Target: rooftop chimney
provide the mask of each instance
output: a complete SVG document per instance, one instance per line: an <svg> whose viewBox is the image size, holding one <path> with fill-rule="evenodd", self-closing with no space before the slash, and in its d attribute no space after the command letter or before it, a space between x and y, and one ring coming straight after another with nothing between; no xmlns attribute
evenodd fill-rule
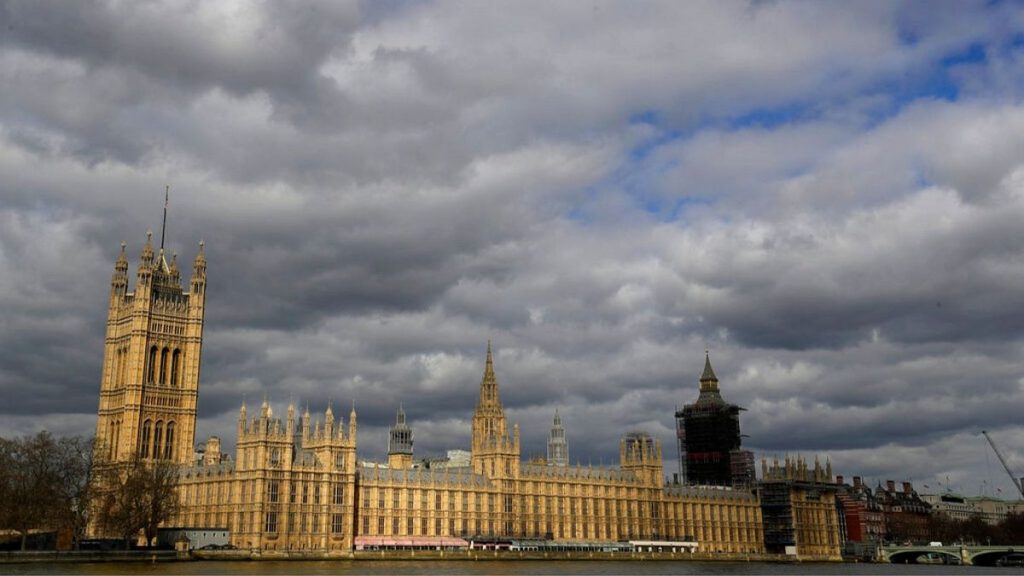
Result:
<svg viewBox="0 0 1024 576"><path fill-rule="evenodd" d="M886 483L886 491L890 493L896 492L895 491L895 481L891 480L887 480Z"/></svg>
<svg viewBox="0 0 1024 576"><path fill-rule="evenodd" d="M902 484L903 489L903 493L908 496L912 494L913 490L912 483L908 481L904 481Z"/></svg>
<svg viewBox="0 0 1024 576"><path fill-rule="evenodd" d="M835 483L838 485L843 485L844 483L844 477L841 475L836 475L835 478Z"/></svg>

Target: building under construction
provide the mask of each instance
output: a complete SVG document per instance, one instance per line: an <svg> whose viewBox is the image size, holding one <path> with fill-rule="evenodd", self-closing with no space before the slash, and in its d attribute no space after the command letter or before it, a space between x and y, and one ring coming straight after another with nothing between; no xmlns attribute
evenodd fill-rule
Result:
<svg viewBox="0 0 1024 576"><path fill-rule="evenodd" d="M739 420L740 407L726 402L720 394L718 379L706 353L705 366L700 379L700 392L696 403L686 405L676 413L680 468L680 483L695 485L744 486L754 483L754 465L752 453L741 449L741 438Z"/></svg>
<svg viewBox="0 0 1024 576"><path fill-rule="evenodd" d="M836 498L837 486L832 477L831 464L827 462L824 468L816 458L812 469L802 457L791 460L788 456L782 466L776 459L769 468L766 461L762 460L762 479L758 486L762 512L765 549L770 553L792 555L807 559L836 560L841 559L840 523Z"/></svg>

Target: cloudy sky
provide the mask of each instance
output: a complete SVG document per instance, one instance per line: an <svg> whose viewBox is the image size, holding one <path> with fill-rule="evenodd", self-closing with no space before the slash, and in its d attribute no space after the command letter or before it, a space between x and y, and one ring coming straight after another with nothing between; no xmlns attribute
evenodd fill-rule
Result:
<svg viewBox="0 0 1024 576"><path fill-rule="evenodd" d="M744 443L760 455L830 455L837 473L952 487L967 493L1011 494L1010 482L978 432L989 429L1020 474L1024 465L1024 6L1007 2L365 2L1 2L0 7L0 388L0 434L92 432L95 421L110 274L123 239L135 267L148 228L159 233L164 187L171 184L167 245L188 263L205 239L210 279L197 440L218 433L231 446L238 406L268 397L274 405L358 406L361 458L382 459L395 409L404 402L421 456L466 446L488 338L493 340L501 394L510 418L522 425L524 456L541 454L555 408L564 416L573 462L614 464L621 433L641 428L663 439L667 474L675 470L673 408L694 400L707 345L726 399L743 406Z"/></svg>

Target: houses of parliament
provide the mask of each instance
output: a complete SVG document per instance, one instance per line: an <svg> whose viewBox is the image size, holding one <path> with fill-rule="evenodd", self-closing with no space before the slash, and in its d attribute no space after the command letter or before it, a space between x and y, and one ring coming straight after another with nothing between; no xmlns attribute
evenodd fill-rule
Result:
<svg viewBox="0 0 1024 576"><path fill-rule="evenodd" d="M203 242L199 246L185 291L176 255L168 259L162 246L155 250L149 234L139 256L133 290L129 291L128 258L124 243L113 267L96 433L99 456L116 464L135 458L169 461L179 466L179 513L168 526L226 530L234 547L271 552L312 551L327 557L344 556L368 546L438 544L454 541L494 543L513 540L597 546L632 540L691 542L698 553L766 553L766 514L752 475L741 481L721 472L738 445L738 409L721 402L717 380L708 358L700 382L699 410L726 410L728 423L736 422L734 442L721 454L708 449L681 455L695 477L701 466L714 471L715 484L705 484L694 478L666 483L660 442L642 431L622 435L617 466L570 466L565 428L556 412L545 459L522 460L520 428L506 418L491 346L487 344L471 431L470 451L452 450L448 459L415 460L413 431L400 407L390 434L387 461L375 463L358 458L358 423L354 405L346 420L329 405L318 418L291 405L283 415L275 415L266 401L251 413L243 403L238 414L235 454L228 456L215 436L196 446L196 421L206 297L207 265ZM794 493L788 502L794 544L804 558L838 558L840 546L834 502L811 493Z"/></svg>

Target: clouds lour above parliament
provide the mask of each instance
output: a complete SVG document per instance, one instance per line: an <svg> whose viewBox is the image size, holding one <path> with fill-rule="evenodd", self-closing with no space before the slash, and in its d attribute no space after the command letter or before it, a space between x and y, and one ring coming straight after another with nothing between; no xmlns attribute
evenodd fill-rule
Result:
<svg viewBox="0 0 1024 576"><path fill-rule="evenodd" d="M404 401L421 456L467 445L486 339L493 339L503 402L524 431L524 454L539 453L556 406L563 416L574 461L612 463L623 431L643 428L661 438L671 461L673 407L693 400L707 344L726 398L749 409L741 417L747 445L760 454L830 454L838 473L931 482L944 478L966 493L1012 489L988 454L979 429L990 429L1023 473L1024 324L1024 10L1012 2L831 3L771 2L533 3L5 2L0 6L0 349L1 433L89 433L94 426L109 275L123 239L135 265L147 229L159 230L164 185L172 184L167 246L189 260L205 238L210 280L198 433L231 438L240 401L358 404L362 457L380 457L395 409Z"/></svg>

